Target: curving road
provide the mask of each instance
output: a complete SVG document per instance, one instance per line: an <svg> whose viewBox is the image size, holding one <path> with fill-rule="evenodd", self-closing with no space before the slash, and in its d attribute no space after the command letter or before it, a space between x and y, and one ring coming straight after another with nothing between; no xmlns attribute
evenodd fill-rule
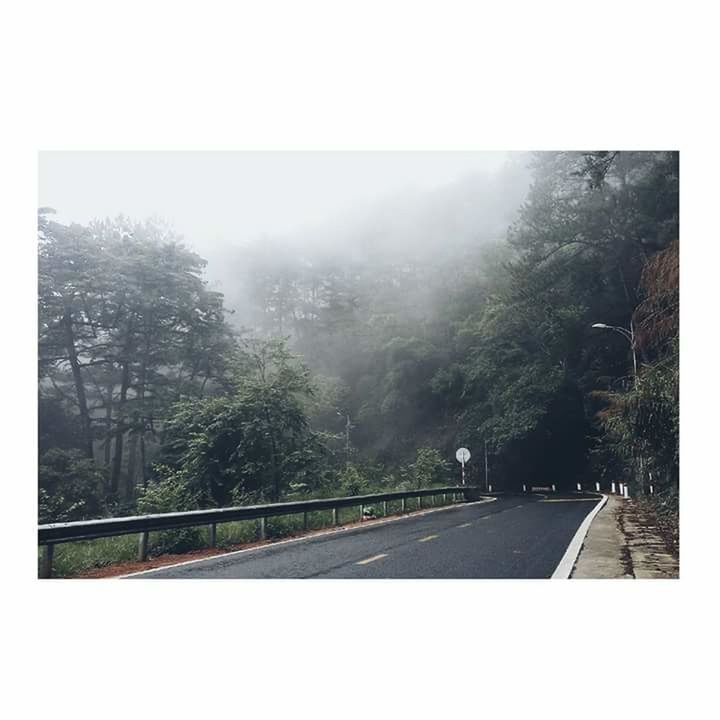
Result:
<svg viewBox="0 0 720 720"><path fill-rule="evenodd" d="M583 519L596 506L597 498L585 499L527 496L499 498L492 502L465 504L405 517L396 521L372 523L363 526L337 530L318 536L265 546L132 575L140 578L549 578L556 568Z"/></svg>

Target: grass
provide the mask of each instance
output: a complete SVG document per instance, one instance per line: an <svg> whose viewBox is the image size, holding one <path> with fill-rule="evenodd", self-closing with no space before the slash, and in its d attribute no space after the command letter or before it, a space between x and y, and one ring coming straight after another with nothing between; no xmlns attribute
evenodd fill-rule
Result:
<svg viewBox="0 0 720 720"><path fill-rule="evenodd" d="M136 535L126 535L99 539L60 544L55 546L53 560L53 577L66 577L74 575L85 569L103 567L117 563L136 560L138 550L138 540Z"/></svg>
<svg viewBox="0 0 720 720"><path fill-rule="evenodd" d="M138 536L134 534L59 544L55 546L53 561L53 577L71 577L86 570L137 560ZM209 530L206 526L192 529L173 530L158 532L151 532L149 536L149 554L156 557L169 552L178 552L206 548L209 542ZM218 524L216 531L216 546L221 549L253 542L259 540L259 521L251 520ZM266 539L279 539L303 533L303 513L291 515L266 518ZM308 512L308 531L332 527L333 522L331 510ZM348 524L360 521L360 506L342 508L338 509L338 525ZM436 507L451 504L452 499L449 495L443 504L442 496L423 499L423 508ZM387 502L387 515L399 514L401 510L401 500ZM376 519L384 517L383 503L379 502L371 506ZM417 511L420 507L417 499L409 498L406 503L407 512ZM38 564L42 554L39 547Z"/></svg>

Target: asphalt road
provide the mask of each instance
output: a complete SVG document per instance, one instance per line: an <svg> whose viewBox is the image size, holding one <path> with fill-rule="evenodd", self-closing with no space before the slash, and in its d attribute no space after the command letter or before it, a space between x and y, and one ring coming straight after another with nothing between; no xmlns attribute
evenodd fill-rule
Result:
<svg viewBox="0 0 720 720"><path fill-rule="evenodd" d="M396 521L338 530L319 536L257 548L143 573L134 577L149 578L550 578L581 522L598 501L531 497L504 497L490 503L459 505L417 516L407 516Z"/></svg>

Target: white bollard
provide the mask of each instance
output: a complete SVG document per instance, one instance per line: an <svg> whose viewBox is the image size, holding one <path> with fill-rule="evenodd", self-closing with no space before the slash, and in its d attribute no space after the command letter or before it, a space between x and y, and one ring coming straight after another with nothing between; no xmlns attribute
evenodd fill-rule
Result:
<svg viewBox="0 0 720 720"><path fill-rule="evenodd" d="M554 484L552 484L552 492L556 492L556 485Z"/></svg>
<svg viewBox="0 0 720 720"><path fill-rule="evenodd" d="M580 493L582 489L581 487L581 483L577 483L576 485L578 493L579 491Z"/></svg>
<svg viewBox="0 0 720 720"><path fill-rule="evenodd" d="M650 495L653 495L654 493L654 486L651 484L649 487Z"/></svg>
<svg viewBox="0 0 720 720"><path fill-rule="evenodd" d="M596 492L600 492L600 483L598 482L595 483L596 487Z"/></svg>
<svg viewBox="0 0 720 720"><path fill-rule="evenodd" d="M149 538L149 531L144 531L139 534L138 547L138 553L137 558L139 562L144 562L147 558L148 554Z"/></svg>
<svg viewBox="0 0 720 720"><path fill-rule="evenodd" d="M492 493L493 491L493 486L491 485L489 485L489 493Z"/></svg>
<svg viewBox="0 0 720 720"><path fill-rule="evenodd" d="M523 484L523 492L525 493L527 492L527 488L526 484Z"/></svg>
<svg viewBox="0 0 720 720"><path fill-rule="evenodd" d="M629 489L627 485L628 484L624 484L623 489L623 497L627 499L628 497L629 499Z"/></svg>
<svg viewBox="0 0 720 720"><path fill-rule="evenodd" d="M613 482L611 484L611 493L615 494L616 492L616 484L617 483Z"/></svg>

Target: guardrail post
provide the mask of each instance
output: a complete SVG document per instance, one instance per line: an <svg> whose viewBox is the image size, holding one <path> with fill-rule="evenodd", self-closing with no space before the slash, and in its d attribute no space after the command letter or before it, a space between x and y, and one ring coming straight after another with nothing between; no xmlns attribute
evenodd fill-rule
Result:
<svg viewBox="0 0 720 720"><path fill-rule="evenodd" d="M443 499L443 505L447 503L447 500L446 493L443 493L442 497Z"/></svg>
<svg viewBox="0 0 720 720"><path fill-rule="evenodd" d="M303 513L303 530L307 530L308 528L308 515L307 511Z"/></svg>
<svg viewBox="0 0 720 720"><path fill-rule="evenodd" d="M332 521L334 526L338 526L338 508L336 507L332 509Z"/></svg>
<svg viewBox="0 0 720 720"><path fill-rule="evenodd" d="M364 506L362 503L360 506L360 521L362 522L364 518Z"/></svg>
<svg viewBox="0 0 720 720"><path fill-rule="evenodd" d="M42 546L42 549L40 571L39 577L43 579L52 578L52 565L54 550L54 545L51 543Z"/></svg>
<svg viewBox="0 0 720 720"><path fill-rule="evenodd" d="M266 517L260 517L258 525L259 539L262 540L266 539Z"/></svg>
<svg viewBox="0 0 720 720"><path fill-rule="evenodd" d="M209 547L216 547L216 523L212 523L208 525L208 543Z"/></svg>
<svg viewBox="0 0 720 720"><path fill-rule="evenodd" d="M418 496L418 509L422 509L423 507L422 496Z"/></svg>
<svg viewBox="0 0 720 720"><path fill-rule="evenodd" d="M139 562L144 562L147 558L148 553L149 537L149 531L145 531L139 534L138 547L138 553L137 557Z"/></svg>
<svg viewBox="0 0 720 720"><path fill-rule="evenodd" d="M387 501L383 501L383 516L387 516Z"/></svg>
<svg viewBox="0 0 720 720"><path fill-rule="evenodd" d="M404 496L401 500L401 511L402 513L406 513L406 499Z"/></svg>

